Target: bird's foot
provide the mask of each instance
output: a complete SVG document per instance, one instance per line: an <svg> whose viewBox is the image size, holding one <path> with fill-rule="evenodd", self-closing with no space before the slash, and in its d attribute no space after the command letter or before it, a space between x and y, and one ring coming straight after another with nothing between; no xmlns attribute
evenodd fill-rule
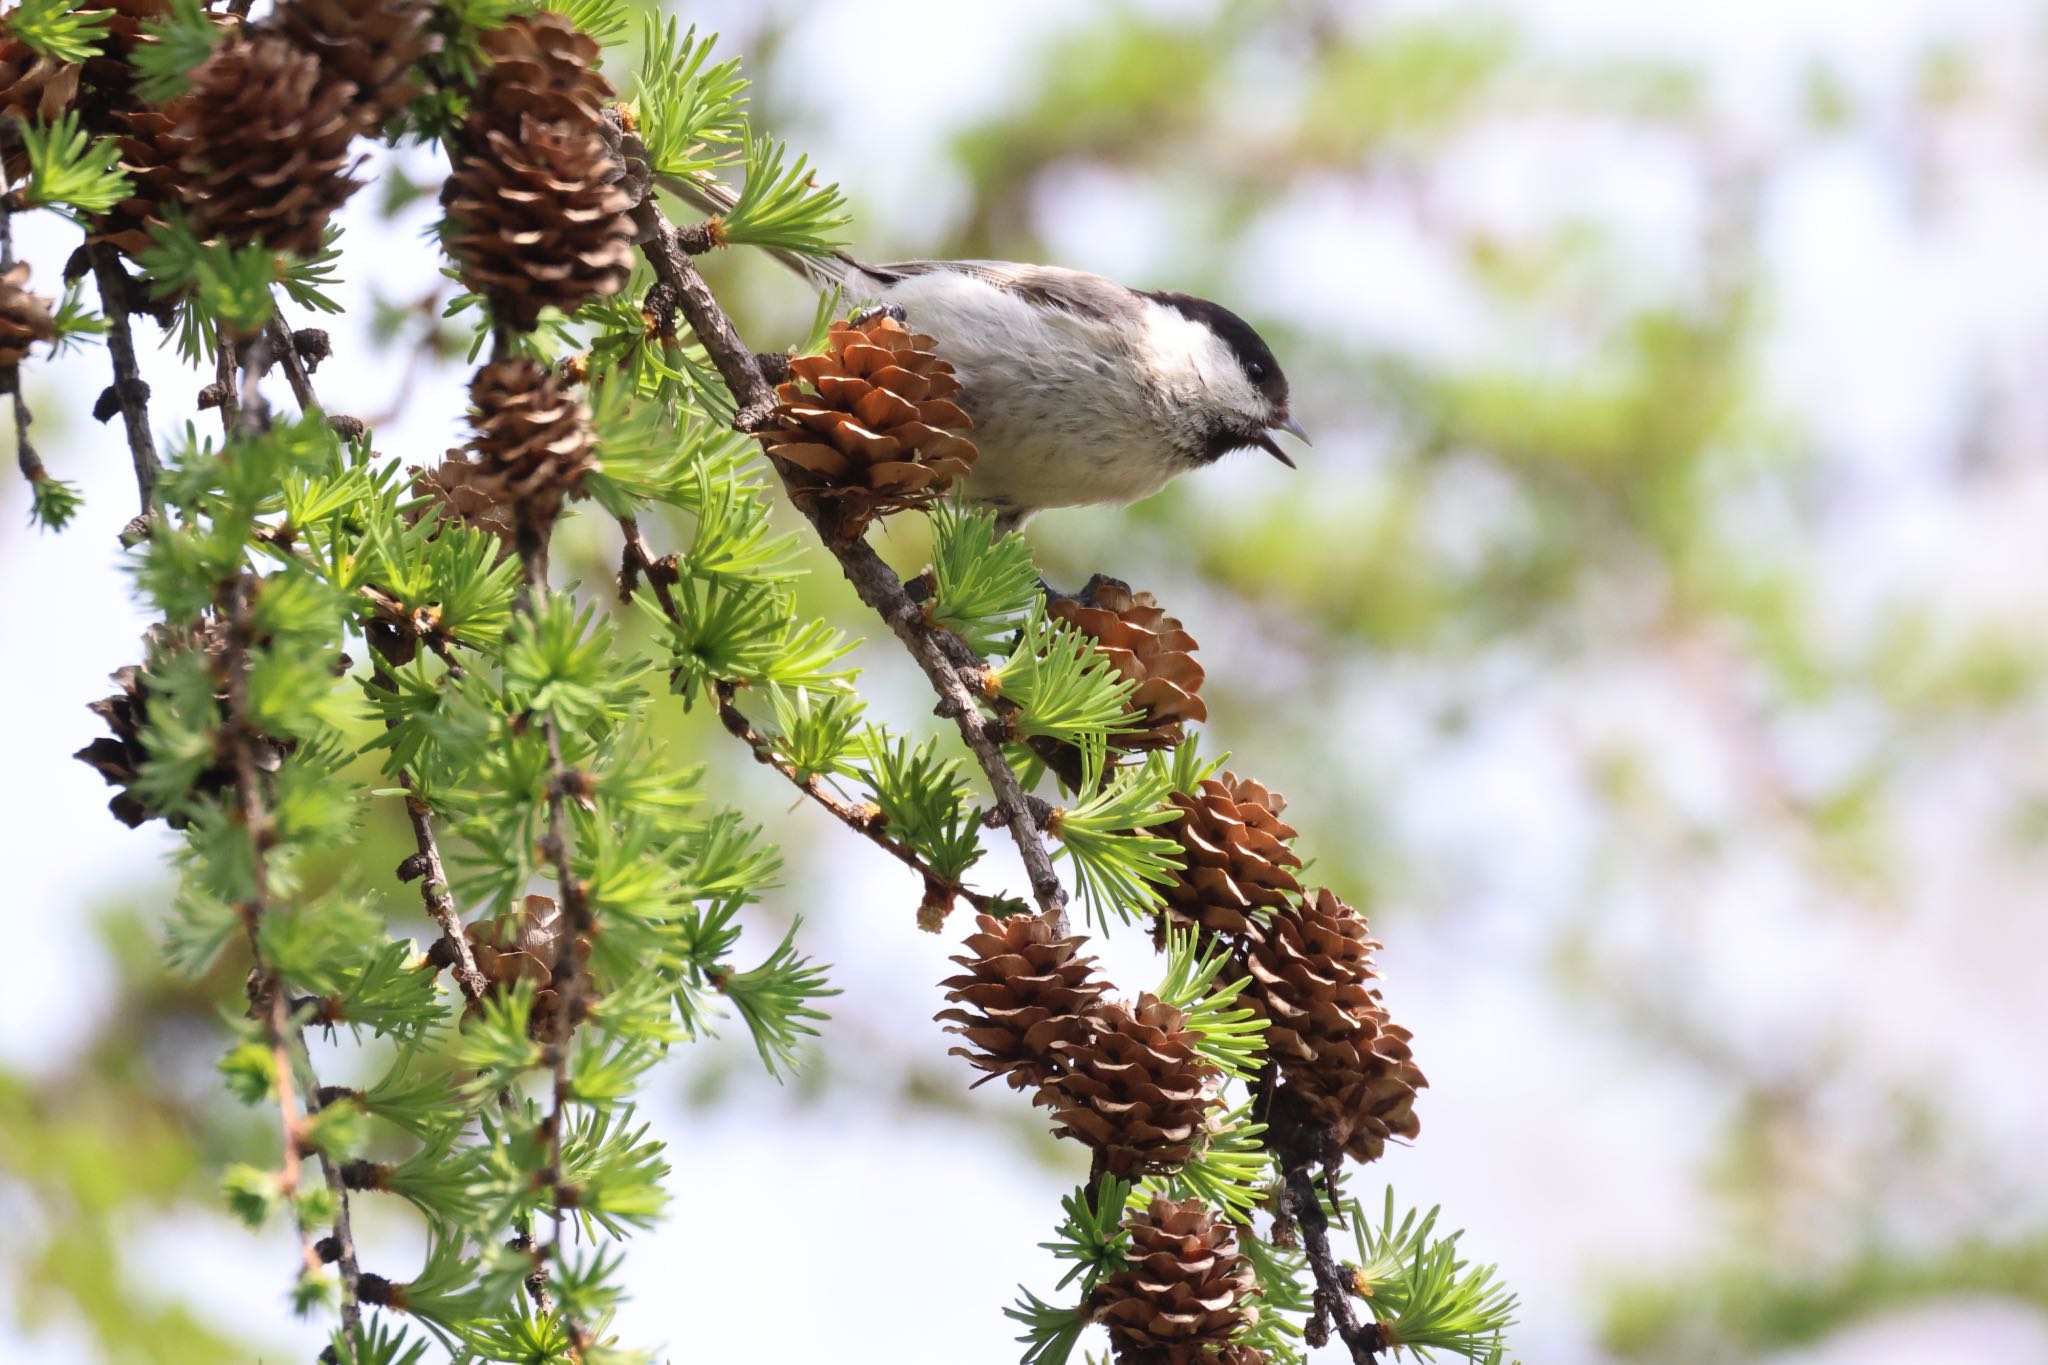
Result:
<svg viewBox="0 0 2048 1365"><path fill-rule="evenodd" d="M907 322L907 312L901 305L892 303L874 305L855 313L851 319L851 324L856 327L863 327L881 317L888 317L899 323Z"/></svg>
<svg viewBox="0 0 2048 1365"><path fill-rule="evenodd" d="M1098 606L1097 595L1103 588L1114 588L1125 594L1129 594L1131 590L1125 581L1098 573L1091 576L1085 585L1076 593L1063 593L1041 578L1038 585L1049 602L1074 601L1085 607Z"/></svg>

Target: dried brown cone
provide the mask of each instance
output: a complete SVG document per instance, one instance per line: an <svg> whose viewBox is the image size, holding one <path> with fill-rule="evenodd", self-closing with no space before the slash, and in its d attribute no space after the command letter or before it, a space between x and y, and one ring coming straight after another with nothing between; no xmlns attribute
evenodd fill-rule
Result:
<svg viewBox="0 0 2048 1365"><path fill-rule="evenodd" d="M539 1041L553 1041L558 1021L558 979L563 945L569 940L567 919L557 902L548 896L527 895L520 910L464 925L464 934L480 974L486 979L486 999L517 988L522 981L531 984L536 992L528 1030ZM592 945L588 938L577 938L570 970L587 978Z"/></svg>
<svg viewBox="0 0 2048 1365"><path fill-rule="evenodd" d="M174 105L170 111L148 108L119 111L113 116L121 149L121 167L130 176L130 195L93 223L94 240L108 242L132 258L151 245L151 231L165 221L167 207L179 205L184 159L197 154L196 128L179 117Z"/></svg>
<svg viewBox="0 0 2048 1365"><path fill-rule="evenodd" d="M172 10L171 0L81 0L78 10L111 12L106 41L99 45L99 52L85 63L85 82L101 101L111 101L118 107L130 107L136 72L130 60L136 47L146 40L141 28L145 22L166 17ZM202 0L201 10L214 8L215 0Z"/></svg>
<svg viewBox="0 0 2048 1365"><path fill-rule="evenodd" d="M1285 1082L1324 1127L1361 1162L1377 1159L1389 1137L1415 1138L1420 1124L1413 1111L1417 1091L1428 1084L1412 1059L1409 1031L1391 1023L1375 983L1372 953L1377 947L1362 916L1325 887L1304 898L1299 912L1274 915L1263 937L1245 955L1252 983L1243 999L1267 1018L1266 1044Z"/></svg>
<svg viewBox="0 0 2048 1365"><path fill-rule="evenodd" d="M329 217L363 183L353 177L352 139L366 128L352 82L324 70L318 60L278 33L258 32L224 39L211 57L192 73L192 87L167 110L176 124L171 136L189 143L179 162L181 198L193 228L203 238L220 238L239 246L254 242L307 257L319 252Z"/></svg>
<svg viewBox="0 0 2048 1365"><path fill-rule="evenodd" d="M543 11L518 16L483 35L480 47L488 65L478 83L469 111L469 128L490 127L514 133L525 118L596 129L617 93L600 69L602 48L563 14Z"/></svg>
<svg viewBox="0 0 2048 1365"><path fill-rule="evenodd" d="M1127 1217L1130 1265L1103 1282L1090 1299L1095 1318L1107 1327L1120 1365L1262 1365L1264 1354L1230 1340L1257 1318L1250 1300L1256 1291L1256 1269L1237 1249L1236 1232L1230 1221L1196 1198L1178 1202L1154 1195L1148 1207Z"/></svg>
<svg viewBox="0 0 2048 1365"><path fill-rule="evenodd" d="M973 426L970 417L951 400L962 388L951 365L933 351L935 341L885 314L858 323L833 326L825 353L791 360L792 379L778 387L779 402L766 429L757 434L800 503L831 508L830 532L847 540L857 537L874 518L897 510L928 505L968 473L978 453L971 442L957 433Z"/></svg>
<svg viewBox="0 0 2048 1365"><path fill-rule="evenodd" d="M351 82L371 127L380 127L401 111L421 89L414 68L441 48L441 37L426 28L434 7L425 0L288 0L276 12L278 30L314 57L329 71Z"/></svg>
<svg viewBox="0 0 2048 1365"><path fill-rule="evenodd" d="M53 342L56 332L51 300L27 290L30 268L26 262L17 262L0 275L0 377L14 370L27 355L32 344ZM0 391L7 391L12 384L0 383Z"/></svg>
<svg viewBox="0 0 2048 1365"><path fill-rule="evenodd" d="M1048 607L1051 615L1072 625L1095 640L1098 651L1110 659L1122 677L1137 683L1129 704L1144 717L1142 730L1109 736L1111 747L1126 750L1168 749L1182 742L1184 722L1205 720L1208 712L1199 695L1205 672L1192 656L1198 645L1177 620L1167 615L1150 593L1135 593L1121 581L1096 575L1076 597L1055 598Z"/></svg>
<svg viewBox="0 0 2048 1365"><path fill-rule="evenodd" d="M4 147L7 176L11 180L23 178L27 170L26 150L18 134L18 125L34 121L51 123L75 102L83 67L76 63L54 63L11 33L0 33L0 147Z"/></svg>
<svg viewBox="0 0 2048 1365"><path fill-rule="evenodd" d="M175 828L184 828L189 819L181 813L160 811L146 802L133 788L150 756L142 736L148 722L149 701L141 667L127 666L110 675L118 689L114 695L89 703L87 708L104 721L112 735L97 738L73 755L99 773L109 785L121 788L107 803L115 817L132 828L159 817ZM145 641L153 660L175 650L200 649L216 664L226 649L225 630L214 623L177 638L164 627L152 628ZM193 783L193 790L201 797L217 797L234 789L236 774L231 758L223 752ZM260 736L251 749L256 770L265 774L277 771L292 746Z"/></svg>
<svg viewBox="0 0 2048 1365"><path fill-rule="evenodd" d="M1120 1177L1167 1171L1185 1163L1207 1138L1218 1101L1212 1092L1220 1071L1196 1050L1201 1036L1188 1028L1184 1012L1147 992L1133 1009L1117 1001L1098 1006L1088 1017L1089 1028L1080 1039L1052 1043L1051 1051L1061 1071L1043 1084L1033 1102L1052 1109L1056 1135L1076 1138L1100 1150L1109 1172Z"/></svg>
<svg viewBox="0 0 2048 1365"><path fill-rule="evenodd" d="M484 37L488 66L466 122L455 140L453 172L443 188L447 248L459 263L462 283L488 299L495 317L518 330L532 330L547 306L571 312L592 298L615 294L626 285L633 263L632 195L624 188L625 166L607 142L602 114L614 91L597 69L598 45L558 15L545 12L520 17Z"/></svg>
<svg viewBox="0 0 2048 1365"><path fill-rule="evenodd" d="M415 488L440 502L445 514L509 539L525 526L542 535L558 515L565 498L577 492L584 473L598 467L589 410L561 375L536 360L522 357L488 363L477 371L470 386L473 437L464 451L455 451L434 471L417 473Z"/></svg>
<svg viewBox="0 0 2048 1365"><path fill-rule="evenodd" d="M112 17L98 55L85 61L79 103L85 126L94 133L119 138L122 153L121 168L129 174L133 188L128 198L92 223L94 241L108 241L131 257L150 245L149 230L163 221L165 206L178 204L182 159L194 149L196 132L178 133L174 112L143 105L133 88L136 74L130 58L145 39L140 27L146 21L167 16L170 0L86 0L79 9L111 12ZM226 38L237 22L225 14L213 17Z"/></svg>
<svg viewBox="0 0 2048 1365"><path fill-rule="evenodd" d="M1077 1042L1090 1028L1086 1015L1099 1004L1108 984L1096 976L1094 959L1078 955L1085 936L1058 938L1043 916L1015 915L1001 921L983 914L966 940L967 954L950 959L965 971L942 982L951 1008L934 1016L969 1045L949 1050L985 1073L974 1085L1002 1076L1016 1090L1043 1084L1053 1074L1053 1044Z"/></svg>
<svg viewBox="0 0 2048 1365"><path fill-rule="evenodd" d="M1181 815L1159 831L1177 842L1184 864L1163 892L1163 917L1166 925L1196 925L1206 932L1232 938L1258 936L1258 920L1288 907L1301 888L1293 872L1303 864L1289 846L1297 831L1280 819L1285 798L1256 782L1228 773L1204 781L1195 794L1175 793L1170 799Z"/></svg>

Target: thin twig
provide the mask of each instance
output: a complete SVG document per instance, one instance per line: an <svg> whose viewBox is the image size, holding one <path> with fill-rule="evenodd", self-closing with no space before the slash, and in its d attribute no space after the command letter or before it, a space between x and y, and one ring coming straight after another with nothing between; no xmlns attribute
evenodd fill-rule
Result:
<svg viewBox="0 0 2048 1365"><path fill-rule="evenodd" d="M20 389L18 373L0 374L0 382L5 382L10 387L17 449L17 463L23 477L33 490L34 485L48 477L46 468L31 443L27 430L33 420Z"/></svg>
<svg viewBox="0 0 2048 1365"><path fill-rule="evenodd" d="M216 376L213 389L218 395L218 404L224 434L232 435L240 422L235 355L235 350L224 331L217 331L215 340L216 360Z"/></svg>
<svg viewBox="0 0 2048 1365"><path fill-rule="evenodd" d="M107 340L115 380L112 391L122 415L139 493L142 519L152 514L161 466L154 443L148 411L149 388L140 375L130 318L129 299L133 283L120 261L118 250L106 242L95 242L87 246L107 325Z"/></svg>
<svg viewBox="0 0 2048 1365"><path fill-rule="evenodd" d="M417 851L406 863L404 870L419 876L421 901L427 913L439 925L453 960L451 970L464 995L473 1003L481 1003L489 985L478 966L457 907L451 894L432 821L432 810L418 794L409 774L400 774L406 789L405 801Z"/></svg>
<svg viewBox="0 0 2048 1365"><path fill-rule="evenodd" d="M303 359L299 353L296 340L280 316L273 319L266 334L284 371L295 398L303 411L310 412L320 406Z"/></svg>
<svg viewBox="0 0 2048 1365"><path fill-rule="evenodd" d="M1040 809L1025 792L979 708L969 672L980 665L967 663L949 643L949 633L932 626L904 589L901 579L864 540L837 537L821 511L798 503L864 603L880 615L907 648L939 697L938 714L953 720L990 785L996 805L1017 846L1041 912L1064 934L1066 897L1043 836ZM651 198L636 208L644 253L719 371L738 404L735 428L752 433L764 424L775 405L774 392L760 364L677 240L678 232Z"/></svg>
<svg viewBox="0 0 2048 1365"><path fill-rule="evenodd" d="M794 787L847 827L892 855L923 878L928 897L938 896L941 907L957 897L984 914L996 906L998 898L973 890L954 878L942 877L912 846L890 835L874 807L850 803L834 791L819 774L805 774L777 753L768 738L757 731L738 705L736 684L722 679L713 684L719 718L726 731L747 746L755 759L787 779ZM665 615L672 621L681 620L671 587L671 572L654 558L636 518L620 517L619 522L624 538L621 583L627 589L644 575Z"/></svg>
<svg viewBox="0 0 2048 1365"><path fill-rule="evenodd" d="M570 1044L582 1004L583 973L576 947L593 928L593 919L582 884L574 874L568 834L567 801L581 787L582 777L567 766L558 725L550 712L538 717L548 751L547 826L540 847L556 874L560 905L568 924L558 942L549 985L557 997L547 1053L553 1073L552 1109L545 1123L549 1162L544 1176L552 1192L552 1233L544 1256L535 1261L539 1288L529 1279L528 1289L538 1300L545 1292L546 1263L561 1257L565 1206L562 1164L566 1109L572 1097L569 1073ZM522 514L516 543L525 576L516 611L534 621L540 599L546 595L546 529ZM573 1339L581 1339L582 1326L572 1321L566 1324Z"/></svg>

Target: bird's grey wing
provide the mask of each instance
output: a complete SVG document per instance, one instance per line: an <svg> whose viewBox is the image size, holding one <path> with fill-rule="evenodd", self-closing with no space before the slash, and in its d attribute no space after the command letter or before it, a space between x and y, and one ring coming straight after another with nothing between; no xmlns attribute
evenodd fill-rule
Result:
<svg viewBox="0 0 2048 1365"><path fill-rule="evenodd" d="M1133 315L1143 307L1140 298L1125 286L1095 274L1066 268L982 260L904 262L864 267L868 273L885 280L944 272L963 274L1042 306L1055 308L1098 322L1118 322Z"/></svg>

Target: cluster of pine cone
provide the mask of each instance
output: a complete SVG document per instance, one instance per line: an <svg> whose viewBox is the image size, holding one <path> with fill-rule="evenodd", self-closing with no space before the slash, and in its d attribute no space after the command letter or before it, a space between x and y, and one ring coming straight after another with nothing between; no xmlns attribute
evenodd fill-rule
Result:
<svg viewBox="0 0 2048 1365"><path fill-rule="evenodd" d="M1304 889L1296 875L1302 863L1290 846L1296 832L1281 819L1286 801L1262 784L1227 773L1203 782L1197 792L1172 796L1180 815L1160 831L1178 843L1183 866L1165 892L1161 925L1194 926L1206 943L1222 943L1232 954L1231 974L1252 979L1243 999L1266 1017L1268 1055L1279 1065L1280 1091L1311 1114L1330 1142L1360 1162L1377 1160L1389 1138L1413 1139L1420 1131L1413 1103L1426 1080L1412 1059L1409 1031L1391 1022L1377 986L1372 954L1376 947L1363 916L1327 888Z"/></svg>
<svg viewBox="0 0 2048 1365"><path fill-rule="evenodd" d="M1291 1098L1300 1101L1337 1146L1363 1162L1378 1158L1388 1137L1415 1137L1414 1094L1427 1083L1411 1059L1408 1032L1390 1022L1373 981L1372 942L1363 917L1327 889L1306 890L1296 876L1303 863L1290 847L1296 832L1281 819L1285 799L1256 782L1227 773L1191 794L1175 793L1176 820L1158 831L1179 845L1181 868L1164 892L1160 928L1194 928L1206 944L1223 943L1233 955L1233 977L1252 977L1245 999L1269 1020L1267 1041ZM1181 742L1186 722L1206 720L1195 640L1152 599L1115 580L1097 576L1077 596L1055 599L1049 611L1085 634L1136 688L1130 699L1138 727L1112 741L1125 751L1170 747ZM1060 771L1062 754L1039 751Z"/></svg>
<svg viewBox="0 0 2048 1365"><path fill-rule="evenodd" d="M160 108L141 101L129 57L145 38L141 25L170 15L170 0L85 0L80 9L112 11L101 53L81 64L53 65L12 36L0 36L0 114L45 121L74 108L87 132L118 138L134 192L94 224L94 236L134 255L173 207L183 213L199 236L309 255L318 251L329 216L358 188L352 141L381 127L417 93L412 70L440 44L426 26L434 8L430 0L285 0L267 20L251 26L222 13L221 34L211 55L190 73L189 89ZM20 172L20 148L8 145L9 171Z"/></svg>
<svg viewBox="0 0 2048 1365"><path fill-rule="evenodd" d="M943 983L952 1008L937 1016L969 1045L952 1049L992 1079L1001 1076L1015 1089L1036 1088L1035 1103L1050 1108L1058 1134L1080 1139L1101 1152L1107 1170L1120 1177L1167 1171L1187 1162L1211 1132L1219 1070L1195 1050L1200 1037L1187 1028L1184 1012L1146 993L1133 1006L1106 998L1108 986L1096 973L1094 959L1078 955L1085 937L1057 937L1043 917L1020 915L1001 920L984 915L966 941L967 954L953 959L965 971Z"/></svg>
<svg viewBox="0 0 2048 1365"><path fill-rule="evenodd" d="M1265 1103L1311 1126L1324 1159L1376 1160L1389 1139L1419 1133L1413 1102L1426 1081L1412 1059L1407 1031L1391 1023L1376 987L1366 921L1327 889L1301 889L1280 798L1257 784L1227 775L1175 800L1182 813L1171 830L1188 863L1170 892L1161 924L1194 925L1206 943L1224 943L1232 954L1229 979L1250 978L1241 1000L1265 1017L1268 1054L1277 1071ZM982 916L955 962L963 971L942 983L950 1007L936 1017L965 1044L951 1049L991 1080L1000 1077L1051 1111L1055 1133L1094 1147L1099 1169L1124 1179L1171 1171L1200 1154L1216 1124L1222 1072L1200 1053L1185 1012L1147 993L1132 1006L1112 999L1080 936L1060 937L1041 915ZM1261 1365L1265 1356L1237 1340L1252 1315L1253 1269L1236 1250L1233 1225L1202 1202L1158 1200L1129 1218L1131 1267L1102 1282L1086 1307L1110 1331L1120 1365Z"/></svg>

